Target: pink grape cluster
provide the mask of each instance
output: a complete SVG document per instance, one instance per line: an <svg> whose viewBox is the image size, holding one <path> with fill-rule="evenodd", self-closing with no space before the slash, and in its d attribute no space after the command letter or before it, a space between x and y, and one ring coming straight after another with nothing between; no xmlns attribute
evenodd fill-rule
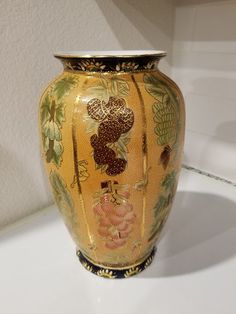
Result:
<svg viewBox="0 0 236 314"><path fill-rule="evenodd" d="M123 246L126 242L130 233L131 233L136 216L133 210L133 206L127 201L125 201L121 204L116 204L111 201L113 195L106 193L100 198L100 202L94 206L93 210L99 218L99 225L98 232L102 237L106 238L105 246L110 249L115 249ZM129 197L129 192L125 192L121 195L127 198Z"/></svg>

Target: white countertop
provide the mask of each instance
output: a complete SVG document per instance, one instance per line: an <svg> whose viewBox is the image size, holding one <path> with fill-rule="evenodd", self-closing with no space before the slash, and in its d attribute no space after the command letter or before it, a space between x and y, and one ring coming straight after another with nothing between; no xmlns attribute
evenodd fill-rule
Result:
<svg viewBox="0 0 236 314"><path fill-rule="evenodd" d="M146 270L137 276L128 279L114 280L100 278L86 271L80 264L75 254L75 247L54 205L7 228L0 233L0 314L140 314L236 314L236 188L225 183L189 171L183 170L174 206L158 248L153 264Z"/></svg>

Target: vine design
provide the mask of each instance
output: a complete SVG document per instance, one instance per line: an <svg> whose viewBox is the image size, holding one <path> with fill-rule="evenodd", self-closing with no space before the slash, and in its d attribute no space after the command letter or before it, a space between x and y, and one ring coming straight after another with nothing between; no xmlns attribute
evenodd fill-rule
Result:
<svg viewBox="0 0 236 314"><path fill-rule="evenodd" d="M93 85L87 89L88 92L92 97L100 99L102 101L108 102L108 101L111 96L116 97L124 97L128 95L130 90L128 82L125 80L116 75L112 75L109 77L100 77L98 81L95 82L97 83Z"/></svg>
<svg viewBox="0 0 236 314"><path fill-rule="evenodd" d="M78 163L78 167L79 181L82 182L86 181L89 177L90 176L87 168L88 162L85 160L79 160ZM77 178L75 174L74 177L73 181L70 186L72 187L70 188L74 188L77 183Z"/></svg>
<svg viewBox="0 0 236 314"><path fill-rule="evenodd" d="M46 158L47 163L53 162L57 167L60 167L62 160L63 149L61 129L63 124L66 120L65 115L65 105L63 99L68 93L73 86L77 83L77 79L71 76L68 76L56 82L47 93L44 98L40 110L40 118L41 122L42 138L43 148Z"/></svg>
<svg viewBox="0 0 236 314"><path fill-rule="evenodd" d="M159 234L168 216L174 197L177 185L177 175L175 171L171 171L173 172L167 174L161 183L162 192L161 193L153 209L154 215L154 222L151 229L149 240L150 241L156 238Z"/></svg>
<svg viewBox="0 0 236 314"><path fill-rule="evenodd" d="M66 224L71 231L74 232L79 225L75 213L75 209L73 200L69 191L62 177L55 171L51 171L49 179L51 184L52 189L55 200L62 214L65 219Z"/></svg>

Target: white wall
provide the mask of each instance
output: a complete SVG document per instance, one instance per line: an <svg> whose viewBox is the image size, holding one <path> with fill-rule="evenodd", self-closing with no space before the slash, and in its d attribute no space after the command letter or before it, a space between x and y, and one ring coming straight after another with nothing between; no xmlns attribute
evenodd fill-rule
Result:
<svg viewBox="0 0 236 314"><path fill-rule="evenodd" d="M134 49L161 49L166 50L171 54L162 64L162 68L166 73L170 72L170 64L173 35L174 7L171 0L68 0L1 0L0 5L0 40L1 44L0 55L1 69L0 84L1 88L0 117L0 227L49 204L51 200L47 185L40 162L37 123L37 110L39 97L43 89L47 84L61 69L60 63L52 57L53 52L59 50L101 50Z"/></svg>
<svg viewBox="0 0 236 314"><path fill-rule="evenodd" d="M176 10L173 58L173 77L179 83L185 96L187 111L187 127L185 153L185 163L210 172L236 182L236 1L210 0L178 0L176 4Z"/></svg>

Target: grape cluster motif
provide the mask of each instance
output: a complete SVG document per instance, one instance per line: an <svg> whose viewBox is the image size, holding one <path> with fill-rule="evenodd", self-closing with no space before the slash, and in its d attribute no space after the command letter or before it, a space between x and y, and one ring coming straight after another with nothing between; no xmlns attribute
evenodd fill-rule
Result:
<svg viewBox="0 0 236 314"><path fill-rule="evenodd" d="M98 203L94 205L93 209L95 214L99 217L99 224L98 231L99 235L105 239L105 246L110 249L116 249L123 246L126 243L129 236L133 229L133 224L135 221L136 216L133 210L133 207L131 203L129 203L128 198L130 197L130 193L127 191L116 191L115 193L107 192L101 195ZM116 201L120 198L123 201Z"/></svg>
<svg viewBox="0 0 236 314"><path fill-rule="evenodd" d="M107 103L96 98L90 100L87 105L87 109L88 115L99 123L98 130L97 134L93 134L90 139L90 143L94 150L94 159L97 165L107 165L106 174L110 176L114 176L122 173L125 169L128 161L123 158L119 158L116 153L113 149L107 146L107 144L111 144L117 142L122 134L126 133L132 128L134 121L134 115L131 109L126 107L126 103L124 99L116 97L110 97Z"/></svg>

